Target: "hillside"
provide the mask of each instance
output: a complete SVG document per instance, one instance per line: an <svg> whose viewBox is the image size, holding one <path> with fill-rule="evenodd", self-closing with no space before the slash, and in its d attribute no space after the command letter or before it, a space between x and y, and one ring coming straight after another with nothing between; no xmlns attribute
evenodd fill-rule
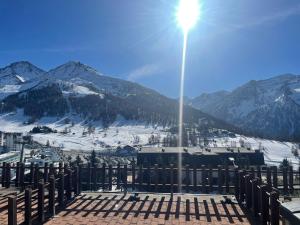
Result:
<svg viewBox="0 0 300 225"><path fill-rule="evenodd" d="M1 106L2 113L7 112L15 112L22 109L26 117L30 118L25 123L32 123L46 117L56 117L60 118L70 115L76 115L84 119L92 121L101 121L103 126L107 127L115 121L118 116L121 116L127 120L134 120L147 123L148 124L172 127L177 125L178 113L178 104L177 100L166 97L155 91L135 83L103 75L92 68L79 62L69 62L65 64L46 72L33 66L32 73L24 68L23 69L27 73L22 74L22 67L28 66L19 62L19 75L27 78L26 82L31 85L18 89L14 92L9 94L2 99ZM234 126L229 125L202 112L186 105L184 112L184 120L187 125L201 124L201 126L235 130ZM13 63L4 70L13 71ZM1 87L7 86L6 82L2 82ZM10 72L10 76L13 76L14 72ZM17 83L10 84L16 87ZM36 72L41 70L40 74Z"/></svg>
<svg viewBox="0 0 300 225"><path fill-rule="evenodd" d="M211 115L224 120L235 126L239 127L249 134L273 139L284 140L300 141L300 75L285 74L265 80L251 81L235 89L231 92L225 92L225 91L208 94L203 94L196 98L190 100L188 104Z"/></svg>

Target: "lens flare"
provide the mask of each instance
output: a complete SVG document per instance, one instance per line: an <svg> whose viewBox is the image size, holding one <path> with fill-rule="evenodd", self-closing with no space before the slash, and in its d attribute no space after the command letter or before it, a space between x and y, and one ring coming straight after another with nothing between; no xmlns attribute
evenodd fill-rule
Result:
<svg viewBox="0 0 300 225"><path fill-rule="evenodd" d="M183 115L184 101L183 103L184 90L185 68L186 62L187 42L189 30L196 24L199 18L200 14L200 6L198 0L180 0L180 2L177 11L177 19L178 25L182 28L184 37L183 39L182 62L181 68L180 89L179 107L178 134L178 191L182 193L182 158L183 138L182 140L183 132L183 126L184 124L183 119Z"/></svg>
<svg viewBox="0 0 300 225"><path fill-rule="evenodd" d="M177 9L177 19L178 25L182 28L184 32L188 32L197 22L200 16L200 6L198 0L180 0L179 5Z"/></svg>

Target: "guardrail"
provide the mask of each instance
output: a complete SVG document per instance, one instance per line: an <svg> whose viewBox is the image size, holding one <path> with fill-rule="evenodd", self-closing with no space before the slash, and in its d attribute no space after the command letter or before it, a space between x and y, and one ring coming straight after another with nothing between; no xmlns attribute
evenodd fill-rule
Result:
<svg viewBox="0 0 300 225"><path fill-rule="evenodd" d="M76 196L80 194L80 192L78 180L79 172L78 168L72 169L66 167L65 170L55 174L51 172L50 173L47 181L39 180L38 185L33 187L27 186L24 192L16 196L12 196L8 197L8 225L17 225L17 212L18 204L22 203L24 207L24 218L23 223L26 225L31 225L33 221L37 221L42 224L46 218L53 217L56 213L57 209L58 210L64 209L67 204Z"/></svg>
<svg viewBox="0 0 300 225"><path fill-rule="evenodd" d="M287 212L283 208L279 199L280 195L279 190L272 184L277 184L276 180L277 178L275 176L275 182L272 183L270 178L265 182L262 181L262 179L246 171L240 170L238 173L238 180L236 188L236 197L239 202L247 211L253 213L254 217L259 218L260 224L265 225L269 224L274 225L279 225L281 219L287 216ZM287 181L284 181L284 193L287 193ZM290 180L290 190L293 191L292 183ZM300 221L299 221L293 224L300 224ZM293 217L293 215L288 215L289 216ZM283 169L285 175L285 169Z"/></svg>

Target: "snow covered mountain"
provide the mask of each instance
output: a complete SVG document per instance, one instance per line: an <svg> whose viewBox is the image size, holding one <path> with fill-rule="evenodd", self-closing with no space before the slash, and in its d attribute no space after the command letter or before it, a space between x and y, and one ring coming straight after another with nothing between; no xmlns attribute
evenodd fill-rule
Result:
<svg viewBox="0 0 300 225"><path fill-rule="evenodd" d="M12 64L4 68L0 69L0 100L6 97L11 94L16 93L20 91L28 89L38 84L43 78L46 72L38 68L30 63L25 61L21 61L21 62L12 63Z"/></svg>
<svg viewBox="0 0 300 225"><path fill-rule="evenodd" d="M41 119L44 117L54 117L61 118L68 115L72 116L76 115L91 121L102 121L104 126L108 126L114 122L120 116L128 120L133 120L165 126L173 126L177 124L178 112L178 104L177 100L168 98L155 91L135 83L103 75L99 73L94 69L79 62L69 62L47 72L42 71L28 63L20 62L17 70L11 70L10 74L18 74L24 81L15 81L12 85L16 86L21 85L22 88L16 89L14 92L8 93L2 98L0 111L5 112L16 112L22 110L28 121L23 122L30 123ZM185 106L185 123L202 123L208 126L218 128L235 130L235 128L220 120L214 118L191 107ZM9 81L3 81L4 86L10 85ZM0 93L4 93L4 89L0 89ZM22 86L22 85L28 82L28 86ZM26 68L30 65L30 69Z"/></svg>
<svg viewBox="0 0 300 225"><path fill-rule="evenodd" d="M268 79L256 81L253 80L240 87L237 88L231 92L224 91L208 94L203 94L189 101L189 105L190 105L218 118L222 119L241 128L245 131L254 135L258 135L269 138L291 140L300 140L300 75L285 74Z"/></svg>

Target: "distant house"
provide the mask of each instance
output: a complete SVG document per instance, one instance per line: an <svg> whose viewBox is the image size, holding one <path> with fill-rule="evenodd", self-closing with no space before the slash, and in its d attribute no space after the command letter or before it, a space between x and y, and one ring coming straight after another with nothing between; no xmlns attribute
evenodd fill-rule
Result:
<svg viewBox="0 0 300 225"><path fill-rule="evenodd" d="M137 156L137 164L147 166L145 165L154 166L155 164L162 165L167 165L174 164L175 167L177 164L179 150L182 155L182 165L187 165L200 167L202 165L216 167L219 165L227 165L232 166L236 165L241 166L251 166L264 165L264 157L263 153L258 150L251 150L250 148L232 147L231 148L225 147L204 148L190 147L186 148L168 147L160 147L162 148L154 147L144 147L139 150Z"/></svg>

